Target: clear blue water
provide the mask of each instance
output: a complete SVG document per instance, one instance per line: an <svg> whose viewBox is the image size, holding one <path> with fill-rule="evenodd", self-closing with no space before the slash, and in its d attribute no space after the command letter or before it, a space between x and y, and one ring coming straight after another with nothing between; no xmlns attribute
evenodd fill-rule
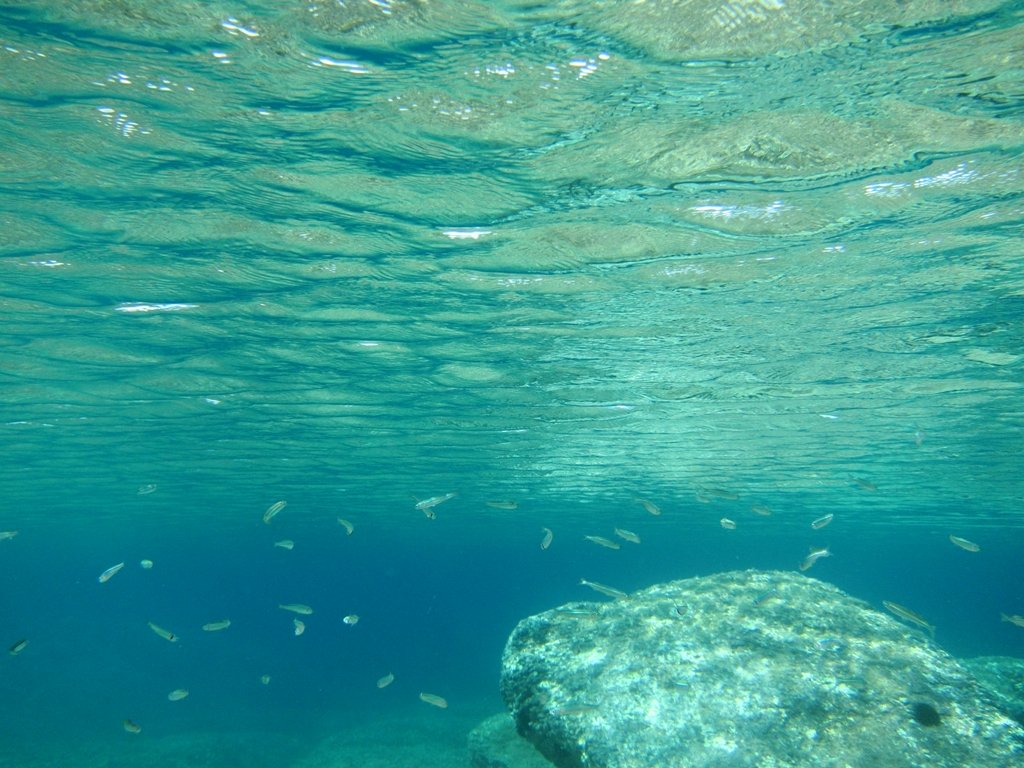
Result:
<svg viewBox="0 0 1024 768"><path fill-rule="evenodd" d="M0 765L390 765L465 765L464 734L502 706L496 688L503 641L519 618L589 594L580 577L632 590L660 581L741 568L794 569L811 545L833 550L808 573L867 601L907 604L937 625L936 639L955 656L1024 655L1024 632L998 616L1024 613L1020 564L1024 546L1022 262L1024 66L1019 42L1024 8L1017 2L740 2L238 2L231 5L47 0L0 5L0 531L19 532L0 544L0 642L30 641L19 655L0 658ZM622 527L643 540L613 552L582 539ZM314 606L300 638L279 602ZM415 500L458 491L427 520ZM420 690L445 696L447 711L420 703ZM172 645L149 631L147 620L181 635ZM260 516L277 499L289 504L268 526ZM977 554L953 547L950 533L979 543ZM102 585L97 575L122 560L126 568ZM208 634L200 626L224 617L232 627ZM817 532L808 523L829 511L836 519ZM549 551L538 547L544 526L556 536ZM662 506L649 516L636 496Z"/></svg>

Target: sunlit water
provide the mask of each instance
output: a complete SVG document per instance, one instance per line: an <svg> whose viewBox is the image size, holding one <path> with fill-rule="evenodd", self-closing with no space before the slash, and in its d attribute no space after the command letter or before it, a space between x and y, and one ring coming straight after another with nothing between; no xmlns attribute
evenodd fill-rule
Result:
<svg viewBox="0 0 1024 768"><path fill-rule="evenodd" d="M580 577L631 590L659 581L739 568L794 569L811 545L833 549L810 573L875 604L892 599L926 615L951 653L1024 655L1024 632L998 616L1024 612L1020 563L1024 549L1022 192L1024 7L996 0L820 2L567 0L552 3L352 0L211 3L25 0L0 6L0 491L0 530L19 532L0 544L0 642L30 641L21 654L0 658L0 765L464 765L464 733L501 707L496 683L503 641L520 617L589 594ZM643 541L612 552L582 538L634 530ZM314 606L300 638L279 602ZM456 491L429 520L416 501ZM446 697L447 711L419 702L421 690ZM146 628L148 620L181 636L171 644ZM977 554L952 546L950 533L979 543ZM268 525L260 517L278 499L289 503ZM126 567L103 585L97 575L122 560ZM233 625L217 634L199 628L224 617ZM834 522L816 531L809 522L830 511ZM550 550L539 549L543 526L555 533ZM648 515L637 496L659 504L661 516Z"/></svg>

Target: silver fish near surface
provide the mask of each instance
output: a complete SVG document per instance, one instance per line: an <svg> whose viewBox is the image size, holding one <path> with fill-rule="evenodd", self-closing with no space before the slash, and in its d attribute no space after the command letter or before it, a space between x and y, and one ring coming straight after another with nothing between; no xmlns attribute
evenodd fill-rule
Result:
<svg viewBox="0 0 1024 768"><path fill-rule="evenodd" d="M287 506L287 501L278 501L271 505L264 513L262 519L265 524L269 524L274 517Z"/></svg>
<svg viewBox="0 0 1024 768"><path fill-rule="evenodd" d="M634 500L641 504L648 513L654 516L658 516L661 515L661 510L659 506L646 499L637 496Z"/></svg>
<svg viewBox="0 0 1024 768"><path fill-rule="evenodd" d="M981 548L978 544L963 538L951 534L949 537L950 542L962 549L969 552L979 552Z"/></svg>
<svg viewBox="0 0 1024 768"><path fill-rule="evenodd" d="M540 543L540 548L543 550L547 550L551 546L553 539L553 532L548 528L542 528L543 537Z"/></svg>
<svg viewBox="0 0 1024 768"><path fill-rule="evenodd" d="M507 510L514 510L518 509L518 503L513 500L487 500L485 502L486 506L496 509Z"/></svg>
<svg viewBox="0 0 1024 768"><path fill-rule="evenodd" d="M814 530L820 529L831 523L834 517L834 513L829 513L812 521L810 525Z"/></svg>
<svg viewBox="0 0 1024 768"><path fill-rule="evenodd" d="M440 504L457 496L457 492L451 492L441 495L430 497L426 499L416 501L415 508L425 512L432 509Z"/></svg>

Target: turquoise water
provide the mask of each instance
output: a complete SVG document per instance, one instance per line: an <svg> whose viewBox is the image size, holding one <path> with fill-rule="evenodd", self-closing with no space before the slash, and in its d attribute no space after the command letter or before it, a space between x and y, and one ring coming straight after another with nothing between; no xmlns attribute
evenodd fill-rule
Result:
<svg viewBox="0 0 1024 768"><path fill-rule="evenodd" d="M1024 5L993 0L841 2L564 0L559 2L31 1L0 4L0 492L0 530L18 534L0 542L0 642L29 644L0 660L0 765L465 765L465 732L502 707L496 688L502 644L519 618L590 594L581 577L631 591L659 581L740 568L794 569L812 545L833 550L808 572L868 601L907 604L937 626L936 639L954 655L1024 655L1024 632L998 616L1024 613L1020 564L1024 546L1024 284L1020 248L1024 207ZM610 551L582 538L631 529L643 541ZM312 605L301 637L280 602ZM416 502L452 492L430 520ZM421 703L421 690L446 697L446 711ZM950 533L980 544L976 554L951 545ZM171 644L146 628L150 621L181 637ZM288 504L268 525L261 516L278 499ZM98 574L123 560L125 568L101 585ZM231 628L205 633L201 625L226 617ZM816 531L809 522L829 512L834 522Z"/></svg>

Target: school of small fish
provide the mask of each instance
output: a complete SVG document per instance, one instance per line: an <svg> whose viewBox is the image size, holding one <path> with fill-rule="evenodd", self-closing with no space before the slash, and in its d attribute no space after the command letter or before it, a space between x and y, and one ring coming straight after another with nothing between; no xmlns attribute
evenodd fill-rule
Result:
<svg viewBox="0 0 1024 768"><path fill-rule="evenodd" d="M620 541L639 546L642 540L639 534L628 528L613 526L614 538L589 533L581 534L584 540L608 550L621 550ZM912 608L884 599L881 606L895 618L935 636L935 626ZM437 516L436 508L459 495L453 491L415 500L414 508L433 521ZM721 488L701 488L696 493L697 501L706 504L740 499L740 494ZM605 597L616 600L629 599L628 592L602 583L581 578L579 584ZM807 571L822 559L833 556L829 547L812 546L797 566L800 571ZM980 553L981 545L950 532L948 539L953 546L970 553ZM179 643L179 635L149 620L146 626L158 637L171 643ZM278 603L280 610L307 617L313 615L313 608L303 603ZM448 701L437 693L419 692L420 701L440 709L448 709ZM588 714L596 709L590 704L569 704L558 709L563 716ZM498 498L482 502L489 508L507 511L518 510L519 502ZM95 580L105 585L126 566L123 560L101 571ZM633 498L650 516L661 517L663 508L651 500L638 496ZM271 504L262 515L263 524L269 524L288 505L284 500ZM227 618L207 622L200 627L207 633L223 632L233 624ZM830 525L836 517L830 511L810 521L811 531L819 531ZM555 536L551 528L541 527L540 550L549 550ZM773 511L763 504L755 503L749 506L750 513L761 518L773 517ZM1024 615L1000 613L1001 622L1024 628ZM21 638L9 646L9 656L19 656L29 645L29 639ZM189 688L176 688L166 695L168 701L181 701L190 696ZM375 681L378 689L388 688L395 680L395 674L389 672ZM124 730L132 734L141 734L142 727L127 717L122 722ZM292 619L293 635L300 636L306 632L306 623L296 616ZM874 491L877 487L867 479L854 477L851 481L862 490ZM717 522L725 530L738 530L737 520L722 516ZM349 537L353 534L356 525L340 516L335 519ZM274 548L292 550L296 544L291 538L272 541ZM779 597L773 589L753 601L755 607ZM342 616L341 623L354 627L361 619L355 613ZM0 541L10 541L19 534L17 530L0 531ZM148 495L156 490L156 485L143 485L138 488L138 495ZM153 569L153 560L143 559L138 562L143 571ZM593 611L581 608L570 611L572 615L593 616ZM271 676L264 673L258 680L264 687L270 683ZM680 618L686 618L685 607L677 607Z"/></svg>

